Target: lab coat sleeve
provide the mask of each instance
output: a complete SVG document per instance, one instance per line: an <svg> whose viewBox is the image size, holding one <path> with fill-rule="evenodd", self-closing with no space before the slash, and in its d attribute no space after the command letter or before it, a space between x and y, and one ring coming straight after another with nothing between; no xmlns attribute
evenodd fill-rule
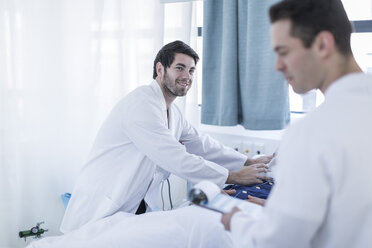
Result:
<svg viewBox="0 0 372 248"><path fill-rule="evenodd" d="M229 147L225 146L219 142L207 135L201 134L185 120L183 120L183 130L181 138L182 143L185 145L188 152L194 154L201 156L205 159L211 161L220 165L226 168L230 171L235 171L241 169L248 157L240 153Z"/></svg>
<svg viewBox="0 0 372 248"><path fill-rule="evenodd" d="M163 169L187 180L192 183L196 183L202 180L208 180L213 182L222 187L226 181L228 174L228 170L211 161L208 161L199 156L190 153L186 151L185 146L175 139L171 132L167 127L166 121L163 116L162 110L155 104L151 103L140 103L127 110L126 116L131 116L123 121L123 130L136 147L157 165Z"/></svg>
<svg viewBox="0 0 372 248"><path fill-rule="evenodd" d="M330 190L327 173L324 167L324 158L322 154L317 152L323 149L317 140L319 136L313 133L304 125L294 127L284 136L278 152L278 158L276 184L273 189L261 216L256 219L249 215L241 212L234 215L231 222L231 227L234 243L236 247L258 247L262 248L271 247L300 247L302 248L311 247L312 239L323 221L327 212L330 194Z"/></svg>

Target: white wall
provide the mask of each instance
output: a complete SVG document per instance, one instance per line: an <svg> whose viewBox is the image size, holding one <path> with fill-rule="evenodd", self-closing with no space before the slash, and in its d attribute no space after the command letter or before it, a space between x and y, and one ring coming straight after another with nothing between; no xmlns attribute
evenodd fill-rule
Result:
<svg viewBox="0 0 372 248"><path fill-rule="evenodd" d="M264 131L258 131L246 130L241 126L223 127L207 125L202 124L199 128L200 131L207 134L224 144L228 146L238 150L243 153L245 153L247 148L251 148L249 152L246 155L250 157L256 155L257 148L264 148L261 152L263 154L271 154L275 152L278 147L283 131L284 130Z"/></svg>

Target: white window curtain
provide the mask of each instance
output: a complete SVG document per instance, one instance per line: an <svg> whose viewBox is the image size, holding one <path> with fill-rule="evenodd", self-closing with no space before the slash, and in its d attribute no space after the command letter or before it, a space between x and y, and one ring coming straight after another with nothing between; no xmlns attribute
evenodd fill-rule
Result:
<svg viewBox="0 0 372 248"><path fill-rule="evenodd" d="M179 38L192 46L196 44L196 30L193 26L193 2L183 3L163 4L158 1L140 0L67 0L61 1L39 0L1 0L0 5L0 185L2 194L0 200L0 247L24 247L26 242L18 237L18 231L29 229L38 222L45 221L42 227L48 229L47 236L59 234L59 226L64 210L60 197L64 192L71 192L76 176L84 162L100 125L112 107L119 99L138 86L151 83L153 60L158 50L166 43ZM180 103L184 111L189 103L184 99ZM195 93L190 95L191 103L197 100Z"/></svg>

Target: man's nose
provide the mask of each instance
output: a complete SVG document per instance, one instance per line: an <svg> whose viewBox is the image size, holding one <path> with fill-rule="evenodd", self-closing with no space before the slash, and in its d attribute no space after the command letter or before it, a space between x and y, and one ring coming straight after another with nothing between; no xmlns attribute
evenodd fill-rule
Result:
<svg viewBox="0 0 372 248"><path fill-rule="evenodd" d="M279 58L277 57L276 56L275 65L275 70L279 71L283 71L285 66L284 65L283 61Z"/></svg>
<svg viewBox="0 0 372 248"><path fill-rule="evenodd" d="M186 80L189 80L193 78L193 74L190 72L186 70L185 70L182 75L182 78Z"/></svg>

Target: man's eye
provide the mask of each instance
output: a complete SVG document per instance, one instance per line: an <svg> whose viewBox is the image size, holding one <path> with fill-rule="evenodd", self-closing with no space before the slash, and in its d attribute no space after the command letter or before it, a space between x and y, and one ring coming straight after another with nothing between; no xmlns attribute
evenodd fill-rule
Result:
<svg viewBox="0 0 372 248"><path fill-rule="evenodd" d="M176 70L181 71L183 70L183 67L176 67Z"/></svg>
<svg viewBox="0 0 372 248"><path fill-rule="evenodd" d="M277 53L279 54L278 55L282 57L287 55L289 53L286 51L281 51Z"/></svg>

